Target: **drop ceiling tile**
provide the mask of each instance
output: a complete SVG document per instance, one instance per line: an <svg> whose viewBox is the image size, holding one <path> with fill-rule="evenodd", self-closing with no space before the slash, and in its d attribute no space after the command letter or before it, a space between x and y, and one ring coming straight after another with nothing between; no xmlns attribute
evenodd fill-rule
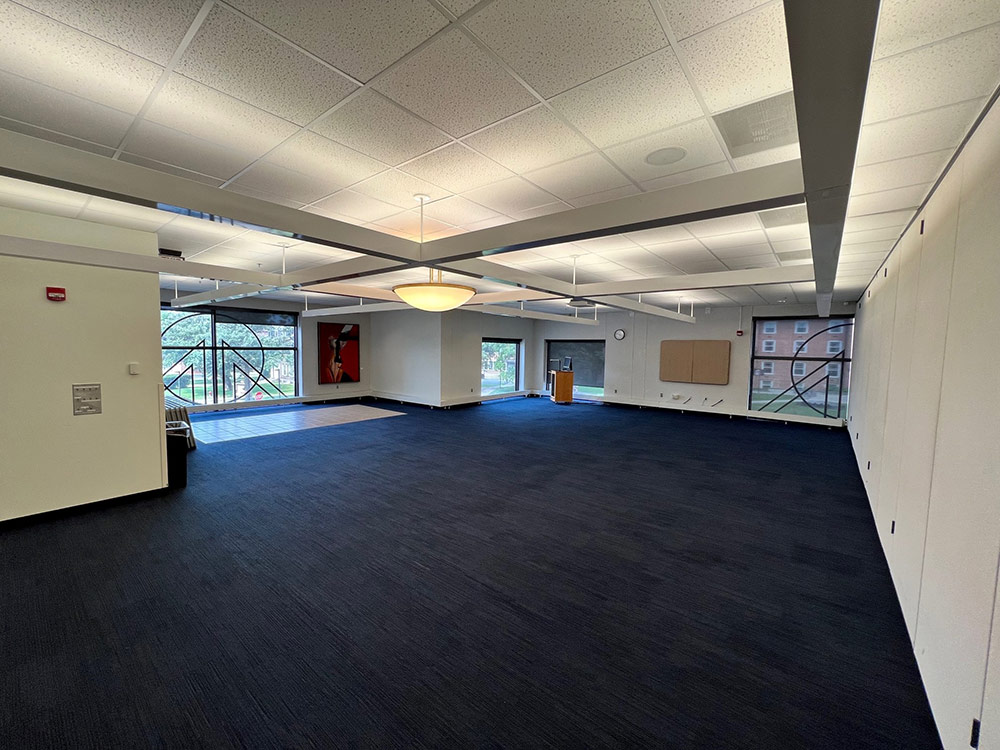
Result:
<svg viewBox="0 0 1000 750"><path fill-rule="evenodd" d="M394 0L390 2L328 2L324 0L287 0L278 4L268 0L232 0L230 4L329 63L363 81L368 80L439 31L447 24L447 20L424 0Z"/></svg>
<svg viewBox="0 0 1000 750"><path fill-rule="evenodd" d="M745 270L761 268L775 268L779 266L777 258L772 254L740 257L731 257L723 258L722 261L730 270Z"/></svg>
<svg viewBox="0 0 1000 750"><path fill-rule="evenodd" d="M633 178L639 181L647 181L663 176L686 171L723 161L726 157L707 120L703 118L674 128L606 149L608 156ZM681 148L685 153L681 159L671 164L663 165L650 164L646 160L651 153L663 148Z"/></svg>
<svg viewBox="0 0 1000 750"><path fill-rule="evenodd" d="M132 114L138 113L163 70L157 65L11 2L6 2L0 15L0 69L94 102Z"/></svg>
<svg viewBox="0 0 1000 750"><path fill-rule="evenodd" d="M709 273L729 270L721 261L714 259L702 261L670 260L673 265L686 274L692 274Z"/></svg>
<svg viewBox="0 0 1000 750"><path fill-rule="evenodd" d="M930 188L930 184L924 184L850 197L847 216L858 216L897 210L907 208L915 209L920 204Z"/></svg>
<svg viewBox="0 0 1000 750"><path fill-rule="evenodd" d="M982 100L951 105L900 118L862 126L856 165L862 166L947 149L953 149L959 144L982 107Z"/></svg>
<svg viewBox="0 0 1000 750"><path fill-rule="evenodd" d="M147 121L140 121L129 137L126 145L127 153L154 161L143 166L160 169L156 161L226 180L253 162L258 154L229 148Z"/></svg>
<svg viewBox="0 0 1000 750"><path fill-rule="evenodd" d="M511 172L493 161L462 145L455 143L420 157L399 168L403 171L444 188L453 193L461 193L514 176Z"/></svg>
<svg viewBox="0 0 1000 750"><path fill-rule="evenodd" d="M373 222L399 212L400 208L395 205L383 202L373 197L349 190L342 190L330 197L324 199L307 209L311 212L317 213L335 218L342 216L348 217L356 221Z"/></svg>
<svg viewBox="0 0 1000 750"><path fill-rule="evenodd" d="M356 89L356 85L324 65L279 40L225 7L217 5L211 12L182 58L177 68L179 73L302 126L310 122Z"/></svg>
<svg viewBox="0 0 1000 750"><path fill-rule="evenodd" d="M848 217L845 222L844 232L848 233L893 227L897 227L901 230L913 215L913 211L898 211L882 214L875 214L864 216Z"/></svg>
<svg viewBox="0 0 1000 750"><path fill-rule="evenodd" d="M724 249L754 245L767 244L768 239L763 230L759 229L753 229L753 230L708 236L704 234L701 238L702 243L710 250L714 251Z"/></svg>
<svg viewBox="0 0 1000 750"><path fill-rule="evenodd" d="M766 232L769 240L774 241L778 241L802 239L806 239L810 237L810 232L808 223L803 223L767 228Z"/></svg>
<svg viewBox="0 0 1000 750"><path fill-rule="evenodd" d="M792 84L783 8L781 3L772 3L764 7L680 42L679 47L688 64L695 82L712 112L719 112L792 89Z"/></svg>
<svg viewBox="0 0 1000 750"><path fill-rule="evenodd" d="M247 229L212 221L180 215L157 231L161 246L184 251L201 251L245 233Z"/></svg>
<svg viewBox="0 0 1000 750"><path fill-rule="evenodd" d="M879 255L884 256L893 246L898 238L899 233L897 230L895 238L846 245L841 248L841 253L846 256L867 255Z"/></svg>
<svg viewBox="0 0 1000 750"><path fill-rule="evenodd" d="M702 238L741 232L748 232L762 228L759 221L755 214L741 214L730 216L690 223L684 225L695 237Z"/></svg>
<svg viewBox="0 0 1000 750"><path fill-rule="evenodd" d="M662 4L665 14L676 38L680 40L723 23L730 19L769 1L767 0L715 0L708 2L701 0L671 0Z"/></svg>
<svg viewBox="0 0 1000 750"><path fill-rule="evenodd" d="M578 156L591 150L590 145L548 109L542 105L465 138L467 144L497 162L519 174Z"/></svg>
<svg viewBox="0 0 1000 750"><path fill-rule="evenodd" d="M172 74L146 113L146 119L202 139L232 148L262 154L276 146L298 130L294 124L187 78Z"/></svg>
<svg viewBox="0 0 1000 750"><path fill-rule="evenodd" d="M430 203L425 206L425 215L453 225L465 227L499 217L495 211L457 195Z"/></svg>
<svg viewBox="0 0 1000 750"><path fill-rule="evenodd" d="M497 0L475 15L467 22L467 26L544 97L548 98L666 46L667 42L649 3L644 0L583 0L573 3L540 3L535 0Z"/></svg>
<svg viewBox="0 0 1000 750"><path fill-rule="evenodd" d="M619 143L695 119L704 113L673 51L666 48L565 92L552 100L552 105L571 121L583 134L601 148Z"/></svg>
<svg viewBox="0 0 1000 750"><path fill-rule="evenodd" d="M448 196L449 192L437 186L402 172L391 170L379 174L353 186L352 190L398 206L405 209L411 209L416 203L414 196L419 194L428 195L431 200L437 200Z"/></svg>
<svg viewBox="0 0 1000 750"><path fill-rule="evenodd" d="M811 250L811 240L808 236L802 238L787 240L772 240L770 244L777 254L806 250Z"/></svg>
<svg viewBox="0 0 1000 750"><path fill-rule="evenodd" d="M637 194L641 192L638 188L630 184L624 186L611 189L569 199L569 202L576 207L582 207L606 202Z"/></svg>
<svg viewBox="0 0 1000 750"><path fill-rule="evenodd" d="M236 190L247 189L269 193L302 204L311 203L329 195L344 186L342 182L332 177L319 174L306 174L279 166L268 161L260 161L252 166L228 186Z"/></svg>
<svg viewBox="0 0 1000 750"><path fill-rule="evenodd" d="M763 243L761 244L754 244L736 245L725 247L716 248L711 250L714 255L725 262L727 259L754 256L760 256L773 253L770 244Z"/></svg>
<svg viewBox="0 0 1000 750"><path fill-rule="evenodd" d="M312 129L318 133L362 153L394 166L448 143L449 138L436 128L374 91L366 90L314 125Z"/></svg>
<svg viewBox="0 0 1000 750"><path fill-rule="evenodd" d="M321 179L325 179L339 187L347 186L368 178L387 169L387 165L312 132L304 132L283 143L266 157L265 161Z"/></svg>
<svg viewBox="0 0 1000 750"><path fill-rule="evenodd" d="M801 158L799 143L794 143L733 158L738 171L757 168Z"/></svg>
<svg viewBox="0 0 1000 750"><path fill-rule="evenodd" d="M504 71L502 66L460 32L453 30L444 34L380 78L374 86L377 90L455 137L460 137L529 107L538 101Z"/></svg>
<svg viewBox="0 0 1000 750"><path fill-rule="evenodd" d="M734 172L727 161L717 163L665 176L643 181L639 184L647 191L652 191L674 186L692 183L724 175L732 174Z"/></svg>
<svg viewBox="0 0 1000 750"><path fill-rule="evenodd" d="M202 0L144 0L140 3L133 0L18 0L18 3L117 47L161 65L167 63L190 26L202 4Z"/></svg>
<svg viewBox="0 0 1000 750"><path fill-rule="evenodd" d="M597 153L582 156L554 165L527 173L525 177L558 197L568 200L579 196L628 185L629 180Z"/></svg>
<svg viewBox="0 0 1000 750"><path fill-rule="evenodd" d="M900 236L900 231L898 227L893 226L889 227L844 233L842 243L842 252L844 252L848 246L875 241L894 241Z"/></svg>
<svg viewBox="0 0 1000 750"><path fill-rule="evenodd" d="M963 0L945 3L927 2L915 3L910 0L883 0L880 7L878 31L875 48L876 60L991 24L1000 22L1000 5L994 0Z"/></svg>
<svg viewBox="0 0 1000 750"><path fill-rule="evenodd" d="M4 93L0 100L0 116L9 118L111 147L117 147L132 121L134 116L119 111L27 79L0 71L0 88Z"/></svg>
<svg viewBox="0 0 1000 750"><path fill-rule="evenodd" d="M988 96L997 85L1000 68L1000 26L992 26L942 42L889 58L876 61L872 64L865 103L864 122L870 123L910 114L944 105Z"/></svg>
<svg viewBox="0 0 1000 750"><path fill-rule="evenodd" d="M624 236L640 246L645 247L686 240L692 240L692 235L682 226L666 226L656 228L626 233Z"/></svg>
<svg viewBox="0 0 1000 750"><path fill-rule="evenodd" d="M647 250L675 265L679 262L707 262L717 259L697 240L692 239L647 246Z"/></svg>
<svg viewBox="0 0 1000 750"><path fill-rule="evenodd" d="M464 197L504 214L511 215L553 203L553 195L519 177L514 177L467 192Z"/></svg>
<svg viewBox="0 0 1000 750"><path fill-rule="evenodd" d="M941 173L953 153L951 148L912 157L856 168L852 179L851 190L852 195L859 195L934 181Z"/></svg>
<svg viewBox="0 0 1000 750"><path fill-rule="evenodd" d="M220 186L225 180L210 176L133 154L122 153L119 158L124 162L167 173L172 174L216 187Z"/></svg>
<svg viewBox="0 0 1000 750"><path fill-rule="evenodd" d="M449 10L457 16L460 16L475 6L480 0L441 0L442 4Z"/></svg>

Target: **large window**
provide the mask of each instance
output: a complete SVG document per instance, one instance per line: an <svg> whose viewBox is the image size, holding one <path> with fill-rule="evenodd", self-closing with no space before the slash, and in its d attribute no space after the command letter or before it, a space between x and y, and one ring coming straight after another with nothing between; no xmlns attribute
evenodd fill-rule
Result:
<svg viewBox="0 0 1000 750"><path fill-rule="evenodd" d="M519 365L521 341L508 339L482 339L481 396L510 393L518 390L520 385L520 374Z"/></svg>
<svg viewBox="0 0 1000 750"><path fill-rule="evenodd" d="M200 405L266 400L297 395L297 316L292 314L235 309L192 308L183 310L161 309L161 336L163 379L167 396L187 404Z"/></svg>
<svg viewBox="0 0 1000 750"><path fill-rule="evenodd" d="M574 394L585 396L589 395L604 396L605 343L603 340L548 340L546 370L559 369L566 356L572 358L574 377Z"/></svg>
<svg viewBox="0 0 1000 750"><path fill-rule="evenodd" d="M839 418L846 413L849 390L853 318L774 319L755 319L749 403L752 410L790 414Z"/></svg>

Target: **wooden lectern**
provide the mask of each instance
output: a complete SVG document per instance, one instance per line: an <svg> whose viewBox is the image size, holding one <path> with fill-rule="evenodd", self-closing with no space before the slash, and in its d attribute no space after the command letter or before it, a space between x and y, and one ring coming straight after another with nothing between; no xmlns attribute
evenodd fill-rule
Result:
<svg viewBox="0 0 1000 750"><path fill-rule="evenodd" d="M572 371L554 370L549 370L549 376L550 380L549 387L551 400L557 403L564 404L572 403L573 399L573 387L574 379Z"/></svg>

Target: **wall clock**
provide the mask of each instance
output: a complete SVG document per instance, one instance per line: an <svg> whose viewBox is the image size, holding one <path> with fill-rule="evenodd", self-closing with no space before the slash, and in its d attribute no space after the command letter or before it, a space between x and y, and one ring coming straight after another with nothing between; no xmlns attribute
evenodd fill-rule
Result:
<svg viewBox="0 0 1000 750"><path fill-rule="evenodd" d="M614 333L614 338L619 341L623 340L626 336L626 331L623 329L617 329Z"/></svg>

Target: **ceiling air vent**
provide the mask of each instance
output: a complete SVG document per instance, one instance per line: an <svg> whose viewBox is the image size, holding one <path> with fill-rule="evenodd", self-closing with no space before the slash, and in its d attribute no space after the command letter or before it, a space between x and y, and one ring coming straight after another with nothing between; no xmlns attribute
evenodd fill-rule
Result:
<svg viewBox="0 0 1000 750"><path fill-rule="evenodd" d="M737 158L796 143L798 139L793 96L791 91L715 115L714 119L732 156Z"/></svg>
<svg viewBox="0 0 1000 750"><path fill-rule="evenodd" d="M164 248L158 248L158 253L160 256L173 257L183 259L182 255L182 251Z"/></svg>

